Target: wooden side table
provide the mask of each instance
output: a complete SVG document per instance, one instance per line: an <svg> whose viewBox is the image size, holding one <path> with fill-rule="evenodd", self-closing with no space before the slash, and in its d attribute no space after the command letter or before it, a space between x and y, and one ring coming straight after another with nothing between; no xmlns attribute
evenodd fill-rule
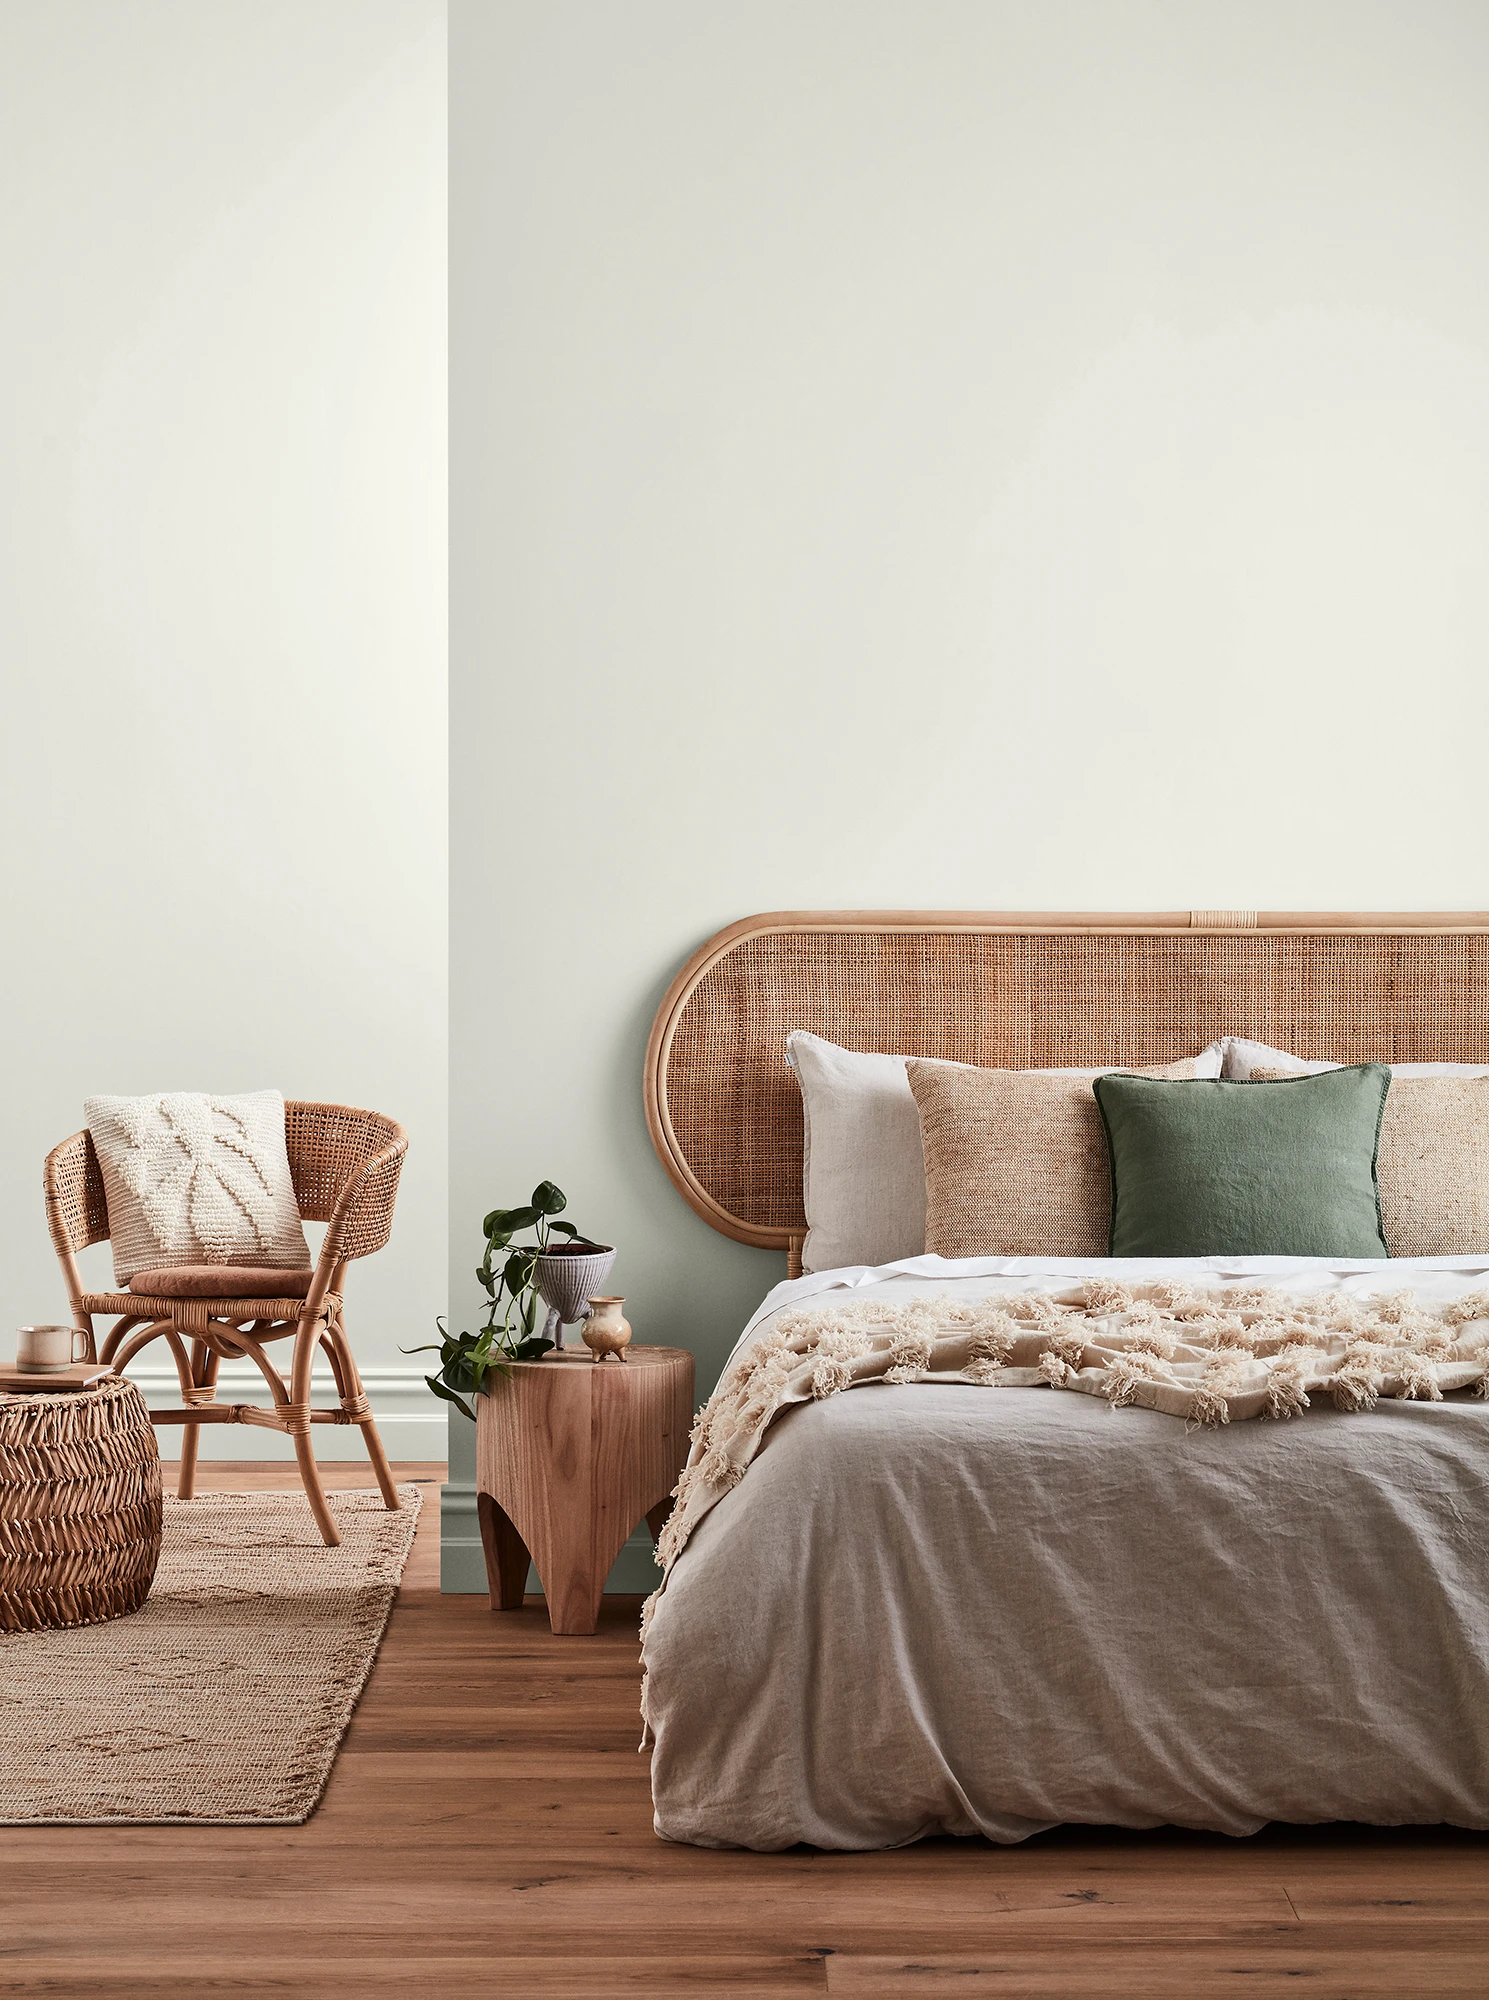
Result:
<svg viewBox="0 0 1489 2000"><path fill-rule="evenodd" d="M644 1516L656 1537L671 1510L670 1494L685 1461L694 1411L694 1359L685 1349L631 1345L626 1362L593 1360L587 1350L562 1350L536 1361L516 1363L478 1401L478 1510L493 1611L521 1608L530 1557L545 1591L554 1634L593 1635L606 1576L633 1529Z"/></svg>

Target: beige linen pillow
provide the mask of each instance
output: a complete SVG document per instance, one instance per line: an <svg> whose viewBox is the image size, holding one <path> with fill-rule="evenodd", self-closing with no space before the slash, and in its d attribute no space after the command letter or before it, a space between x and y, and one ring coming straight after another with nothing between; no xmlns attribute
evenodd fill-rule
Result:
<svg viewBox="0 0 1489 2000"><path fill-rule="evenodd" d="M165 1267L240 1264L300 1270L311 1264L286 1153L284 1099L276 1090L232 1096L169 1092L147 1097L91 1097L83 1107L104 1180L116 1282L124 1286L136 1271Z"/></svg>
<svg viewBox="0 0 1489 2000"><path fill-rule="evenodd" d="M919 1108L927 1190L926 1250L951 1258L991 1255L1107 1256L1112 1183L1105 1134L1089 1076L973 1068L910 1060L907 1077ZM1181 1080L1197 1075L1194 1058L1126 1073Z"/></svg>
<svg viewBox="0 0 1489 2000"><path fill-rule="evenodd" d="M1392 1258L1489 1254L1489 1075L1405 1074L1396 1067L1386 1097L1377 1152L1377 1169L1384 1238ZM1298 1071L1259 1067L1251 1070L1252 1081L1267 1082L1297 1078Z"/></svg>

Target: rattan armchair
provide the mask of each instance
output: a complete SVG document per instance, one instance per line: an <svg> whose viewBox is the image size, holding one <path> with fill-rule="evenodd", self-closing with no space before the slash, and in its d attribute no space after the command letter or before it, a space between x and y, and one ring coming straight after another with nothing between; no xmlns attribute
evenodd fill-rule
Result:
<svg viewBox="0 0 1489 2000"><path fill-rule="evenodd" d="M320 1255L301 1296L232 1296L232 1266L222 1266L222 1297L153 1296L132 1291L85 1292L75 1259L78 1251L111 1235L104 1183L90 1134L80 1131L53 1150L44 1167L47 1217L77 1326L88 1332L91 1356L120 1370L155 1338L168 1341L180 1380L183 1407L151 1411L155 1424L184 1424L177 1493L185 1500L193 1495L200 1425L243 1422L292 1436L303 1485L325 1543L340 1541L322 1487L310 1436L313 1424L359 1425L387 1508L398 1509L397 1491L348 1341L341 1297L348 1263L381 1249L388 1240L407 1136L399 1124L375 1113L339 1105L290 1101L285 1106L287 1153L301 1218L327 1223ZM216 1384L221 1359L246 1357L260 1368L272 1397L271 1406L216 1402ZM311 1409L311 1368L319 1345L329 1358L340 1401L336 1409ZM267 1343L294 1336L289 1374L282 1373L265 1353ZM119 1316L100 1345L94 1337L93 1316ZM283 1290L292 1292L291 1273L285 1272Z"/></svg>

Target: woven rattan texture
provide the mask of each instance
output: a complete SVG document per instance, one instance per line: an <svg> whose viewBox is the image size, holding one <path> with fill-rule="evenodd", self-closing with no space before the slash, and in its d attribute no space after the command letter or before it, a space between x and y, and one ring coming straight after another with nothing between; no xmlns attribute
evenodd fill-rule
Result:
<svg viewBox="0 0 1489 2000"><path fill-rule="evenodd" d="M105 1190L101 1170L91 1136L86 1130L76 1134L55 1149L46 1162L44 1182L48 1221L55 1249L64 1254L108 1239L109 1227Z"/></svg>
<svg viewBox="0 0 1489 2000"><path fill-rule="evenodd" d="M115 1378L84 1392L9 1396L0 1400L0 1630L19 1631L91 1624L137 1610L148 1594L162 1545L162 1485L155 1435L144 1400L133 1384Z"/></svg>
<svg viewBox="0 0 1489 2000"><path fill-rule="evenodd" d="M407 1140L399 1124L376 1113L333 1104L292 1101L286 1103L286 1144L296 1196L303 1218L331 1222L345 1192L352 1195L339 1220L337 1249L342 1257L357 1258L383 1248L391 1232L394 1202ZM371 1162L377 1162L357 1185L351 1186Z"/></svg>
<svg viewBox="0 0 1489 2000"><path fill-rule="evenodd" d="M740 1222L783 1232L802 1229L800 1098L782 1052L789 1029L805 1028L846 1046L1012 1068L1115 1064L1144 1067L1190 1055L1224 1033L1248 1036L1308 1057L1343 1061L1489 1061L1483 997L1489 990L1489 936L1471 932L975 932L800 929L747 935L704 973L675 1023L664 1079L668 1113L681 1155L708 1194Z"/></svg>

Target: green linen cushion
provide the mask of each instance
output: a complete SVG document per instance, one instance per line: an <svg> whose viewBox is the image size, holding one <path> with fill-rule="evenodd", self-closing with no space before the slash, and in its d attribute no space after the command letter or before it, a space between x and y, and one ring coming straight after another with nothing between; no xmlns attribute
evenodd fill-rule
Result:
<svg viewBox="0 0 1489 2000"><path fill-rule="evenodd" d="M1112 1217L1108 1253L1115 1257L1172 1257L1288 1255L1386 1259L1375 1158L1391 1070L1372 1062L1283 1081L1160 1080L1113 1073L1092 1082L1106 1132L1112 1179Z"/></svg>

